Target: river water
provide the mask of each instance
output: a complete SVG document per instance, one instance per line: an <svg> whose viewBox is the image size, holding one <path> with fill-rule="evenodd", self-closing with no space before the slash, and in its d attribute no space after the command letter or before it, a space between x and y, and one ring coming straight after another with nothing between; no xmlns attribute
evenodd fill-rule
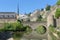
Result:
<svg viewBox="0 0 60 40"><path fill-rule="evenodd" d="M12 32L6 31L8 32L0 32L0 40L6 40L12 37Z"/></svg>

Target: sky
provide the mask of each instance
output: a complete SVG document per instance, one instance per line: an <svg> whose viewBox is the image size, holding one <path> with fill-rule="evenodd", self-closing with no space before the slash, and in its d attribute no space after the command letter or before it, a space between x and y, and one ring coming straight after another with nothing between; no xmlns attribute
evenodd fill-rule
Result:
<svg viewBox="0 0 60 40"><path fill-rule="evenodd" d="M0 12L17 12L17 5L19 1L19 12L22 14L28 13L27 14L34 11L34 10L39 9L45 8L47 4L52 6L56 4L57 0L0 0Z"/></svg>

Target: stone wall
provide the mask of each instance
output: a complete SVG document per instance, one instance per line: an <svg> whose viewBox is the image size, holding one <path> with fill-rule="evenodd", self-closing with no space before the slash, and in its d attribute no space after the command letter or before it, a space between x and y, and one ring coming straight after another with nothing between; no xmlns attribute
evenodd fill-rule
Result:
<svg viewBox="0 0 60 40"><path fill-rule="evenodd" d="M32 28L32 32L28 35L24 35L23 38L34 39L47 39L48 35L46 34L48 34L47 30L48 26L47 28L47 22L46 21L43 21L39 22L23 22L24 27L25 26L28 25ZM39 34L35 31L34 30L38 27L40 26L41 25L45 26L46 30L46 31L47 32L42 35Z"/></svg>
<svg viewBox="0 0 60 40"><path fill-rule="evenodd" d="M56 19L56 24L58 28L60 25L60 18L58 19Z"/></svg>
<svg viewBox="0 0 60 40"><path fill-rule="evenodd" d="M0 23L8 23L6 22L10 23L9 22L13 23L17 20L15 19L0 19Z"/></svg>

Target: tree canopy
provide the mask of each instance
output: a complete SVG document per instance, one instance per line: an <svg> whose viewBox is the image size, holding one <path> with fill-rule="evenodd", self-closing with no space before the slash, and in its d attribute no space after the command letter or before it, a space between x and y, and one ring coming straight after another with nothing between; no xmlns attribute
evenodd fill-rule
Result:
<svg viewBox="0 0 60 40"><path fill-rule="evenodd" d="M57 8L55 13L55 17L58 18L60 17L60 8Z"/></svg>
<svg viewBox="0 0 60 40"><path fill-rule="evenodd" d="M4 28L3 27L4 31L14 31L18 30L21 31L23 27L23 26L20 22L17 22L13 23L5 23Z"/></svg>
<svg viewBox="0 0 60 40"><path fill-rule="evenodd" d="M41 21L42 17L43 16L39 15L37 21Z"/></svg>
<svg viewBox="0 0 60 40"><path fill-rule="evenodd" d="M58 0L56 4L59 5L60 5L60 0Z"/></svg>
<svg viewBox="0 0 60 40"><path fill-rule="evenodd" d="M49 11L51 6L49 5L46 6L46 11Z"/></svg>

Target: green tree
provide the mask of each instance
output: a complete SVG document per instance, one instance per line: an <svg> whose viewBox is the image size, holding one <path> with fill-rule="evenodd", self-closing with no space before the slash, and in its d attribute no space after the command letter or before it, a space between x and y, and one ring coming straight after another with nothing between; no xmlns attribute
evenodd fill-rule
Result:
<svg viewBox="0 0 60 40"><path fill-rule="evenodd" d="M41 21L42 17L43 16L39 15L37 21Z"/></svg>
<svg viewBox="0 0 60 40"><path fill-rule="evenodd" d="M47 5L46 10L47 11L49 11L51 6L49 5Z"/></svg>
<svg viewBox="0 0 60 40"><path fill-rule="evenodd" d="M5 23L4 28L3 29L7 31L19 31L24 30L21 28L24 28L23 24L17 21L18 22L12 23Z"/></svg>
<svg viewBox="0 0 60 40"><path fill-rule="evenodd" d="M60 17L60 8L57 8L55 13L55 17L58 18Z"/></svg>
<svg viewBox="0 0 60 40"><path fill-rule="evenodd" d="M56 4L59 5L60 5L60 0L58 0Z"/></svg>
<svg viewBox="0 0 60 40"><path fill-rule="evenodd" d="M16 22L16 30L21 30L22 27L23 29L23 25L22 24L18 22L17 24Z"/></svg>
<svg viewBox="0 0 60 40"><path fill-rule="evenodd" d="M5 23L4 28L3 27L4 31L10 31L14 30L14 26L13 28L12 25L9 23Z"/></svg>

